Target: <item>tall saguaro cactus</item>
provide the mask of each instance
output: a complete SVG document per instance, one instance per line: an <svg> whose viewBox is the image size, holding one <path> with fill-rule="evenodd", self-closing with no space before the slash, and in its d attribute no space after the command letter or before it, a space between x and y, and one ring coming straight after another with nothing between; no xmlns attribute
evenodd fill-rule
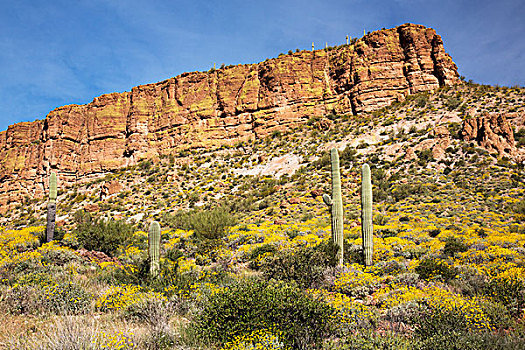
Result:
<svg viewBox="0 0 525 350"><path fill-rule="evenodd" d="M46 237L46 241L49 242L53 240L55 228L56 209L57 187L57 177L55 172L51 172L49 180L49 199L47 209L47 214Z"/></svg>
<svg viewBox="0 0 525 350"><path fill-rule="evenodd" d="M343 266L343 207L341 189L341 181L339 163L339 157L337 149L333 148L330 152L331 164L332 192L332 196L326 195L328 194L323 195L323 200L331 210L331 222L332 238L333 242L339 246L338 255L338 265Z"/></svg>
<svg viewBox="0 0 525 350"><path fill-rule="evenodd" d="M365 266L369 266L373 264L373 233L372 210L372 190L370 168L368 164L364 164L362 168L361 204L362 210L361 220L362 230L363 250L364 262Z"/></svg>
<svg viewBox="0 0 525 350"><path fill-rule="evenodd" d="M158 275L160 267L160 252L161 232L159 222L153 221L150 225L148 236L148 253L150 261L150 272L151 276L155 277Z"/></svg>

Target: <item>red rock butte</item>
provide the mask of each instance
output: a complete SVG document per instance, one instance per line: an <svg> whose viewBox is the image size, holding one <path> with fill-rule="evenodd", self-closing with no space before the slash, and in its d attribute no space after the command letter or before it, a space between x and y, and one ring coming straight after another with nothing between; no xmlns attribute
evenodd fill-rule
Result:
<svg viewBox="0 0 525 350"><path fill-rule="evenodd" d="M86 105L70 105L57 108L48 114L44 120L14 124L0 134L0 210L4 212L23 197L39 198L47 191L47 180L52 169L58 173L60 187L64 188L76 182L95 178L108 171L135 164L140 160L166 154L175 154L182 149L219 146L267 136L276 130L284 131L297 126L312 116L320 116L332 113L343 114L375 110L405 98L408 94L434 90L444 85L452 85L459 81L456 66L444 49L441 37L432 29L419 25L405 24L395 28L373 32L351 44L323 50L297 52L255 64L232 66L207 72L191 72L157 83L134 87L130 92L102 95Z"/></svg>

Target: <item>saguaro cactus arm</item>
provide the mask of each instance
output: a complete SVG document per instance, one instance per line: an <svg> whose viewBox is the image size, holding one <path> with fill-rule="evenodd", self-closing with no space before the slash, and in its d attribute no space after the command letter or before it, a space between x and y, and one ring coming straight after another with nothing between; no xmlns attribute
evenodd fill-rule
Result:
<svg viewBox="0 0 525 350"><path fill-rule="evenodd" d="M333 202L330 196L331 195L325 194L324 193L322 197L324 202L328 207L331 207L333 204Z"/></svg>

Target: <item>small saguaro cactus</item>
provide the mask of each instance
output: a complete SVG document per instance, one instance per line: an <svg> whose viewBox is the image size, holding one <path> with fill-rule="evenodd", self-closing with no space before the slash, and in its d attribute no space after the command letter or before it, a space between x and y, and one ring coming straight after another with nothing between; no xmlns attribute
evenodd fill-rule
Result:
<svg viewBox="0 0 525 350"><path fill-rule="evenodd" d="M362 176L361 199L361 220L362 230L363 252L364 262L365 266L369 266L373 264L373 233L372 210L372 190L370 168L368 164L364 164L362 168Z"/></svg>
<svg viewBox="0 0 525 350"><path fill-rule="evenodd" d="M160 267L160 252L161 232L159 222L153 221L150 225L148 236L148 252L150 263L150 272L151 276L155 277L158 275Z"/></svg>
<svg viewBox="0 0 525 350"><path fill-rule="evenodd" d="M331 220L332 240L339 247L337 256L338 258L338 265L343 266L343 207L341 189L341 182L339 164L339 158L337 149L333 148L330 152L331 164L332 190L332 196L325 194L323 196L323 200L327 206L331 209Z"/></svg>
<svg viewBox="0 0 525 350"><path fill-rule="evenodd" d="M49 242L53 240L55 228L56 209L57 187L57 177L55 172L51 172L49 180L49 199L47 209L47 214L46 237L46 241Z"/></svg>

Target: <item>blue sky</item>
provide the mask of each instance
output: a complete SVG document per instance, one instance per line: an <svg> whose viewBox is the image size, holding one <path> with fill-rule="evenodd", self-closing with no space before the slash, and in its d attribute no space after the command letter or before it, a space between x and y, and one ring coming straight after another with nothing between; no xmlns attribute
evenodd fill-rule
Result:
<svg viewBox="0 0 525 350"><path fill-rule="evenodd" d="M475 1L393 0L389 1L367 0L282 0L278 1L224 0L220 1L152 0L0 0L0 131L17 122L42 119L54 108L68 104L83 104L104 93L129 91L133 86L160 81L188 71L208 70L215 62L218 68L221 64L255 63L295 49L310 49L313 40L320 49L324 44L335 45L344 43L346 34L360 38L364 32L393 27L408 22L422 24L435 29L443 38L446 50L458 65L460 74L479 83L506 85L525 85L525 0Z"/></svg>

